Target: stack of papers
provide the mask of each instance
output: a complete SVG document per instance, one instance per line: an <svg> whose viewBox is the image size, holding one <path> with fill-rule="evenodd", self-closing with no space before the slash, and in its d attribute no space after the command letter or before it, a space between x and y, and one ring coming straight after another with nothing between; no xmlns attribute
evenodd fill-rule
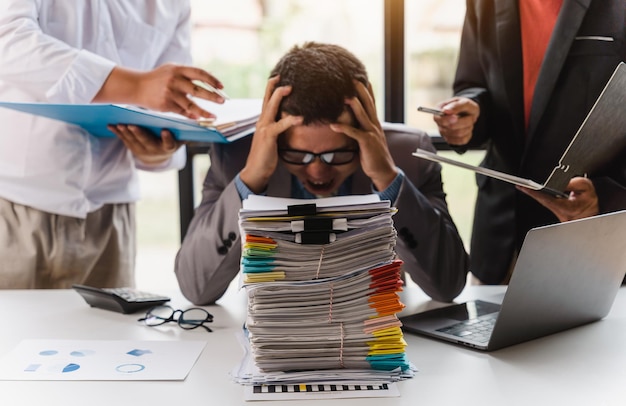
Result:
<svg viewBox="0 0 626 406"><path fill-rule="evenodd" d="M350 369L346 368L336 369L285 371L261 371L256 364L250 348L250 343L247 335L248 331L244 329L244 334L239 334L238 338L244 350L244 356L241 363L230 372L236 382L246 386L244 396L246 400L276 400L299 399L330 399L360 397L396 397L400 395L396 382L412 378L417 370L411 364L411 369L405 370L398 368L392 371L369 369ZM275 391L273 399L266 398L262 392ZM289 396L288 392L297 392L298 396ZM372 391L372 389L383 388L387 390ZM316 397L316 392L321 391L321 395Z"/></svg>
<svg viewBox="0 0 626 406"><path fill-rule="evenodd" d="M412 376L414 369L405 354L406 343L396 314L404 308L397 293L402 290L401 269L402 262L396 258L395 249L396 234L392 219L395 210L388 201L380 201L377 195L366 195L307 200L252 196L244 202L239 216L243 245L241 265L243 286L248 296L247 343L255 369L241 368L234 374L239 382L249 384L288 382L328 382L340 381L379 382L392 382Z"/></svg>
<svg viewBox="0 0 626 406"><path fill-rule="evenodd" d="M165 113L145 109L136 106L113 104L65 104L0 102L0 107L7 108L60 121L79 126L91 134L98 137L112 137L116 136L106 127L110 124L124 124L141 126L150 130L158 136L163 128L171 131L176 139L184 141L228 143L253 133L262 107L262 99L235 99L227 100L222 104L212 103L202 99L191 98L196 104L217 116L216 120L193 120L175 113Z"/></svg>

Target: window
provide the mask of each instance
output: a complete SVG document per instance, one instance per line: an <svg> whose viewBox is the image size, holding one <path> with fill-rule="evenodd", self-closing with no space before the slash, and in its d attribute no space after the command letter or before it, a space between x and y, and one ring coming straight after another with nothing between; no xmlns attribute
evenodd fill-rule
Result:
<svg viewBox="0 0 626 406"><path fill-rule="evenodd" d="M437 135L437 128L430 114L417 112L416 108L420 105L430 107L452 96L452 85L456 68L462 27L465 11L465 0L405 0L405 7L405 119L407 124ZM442 175L450 211L468 250L470 239L476 190L473 172L443 164ZM484 151L469 151L462 155L449 151L439 151L440 154L475 165L479 164L484 155Z"/></svg>

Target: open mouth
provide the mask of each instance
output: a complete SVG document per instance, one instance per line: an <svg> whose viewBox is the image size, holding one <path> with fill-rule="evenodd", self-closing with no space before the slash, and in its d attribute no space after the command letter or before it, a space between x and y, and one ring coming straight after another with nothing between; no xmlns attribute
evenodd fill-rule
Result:
<svg viewBox="0 0 626 406"><path fill-rule="evenodd" d="M309 190L315 194L321 194L333 192L332 191L333 180L327 182L313 181L308 180L307 183Z"/></svg>

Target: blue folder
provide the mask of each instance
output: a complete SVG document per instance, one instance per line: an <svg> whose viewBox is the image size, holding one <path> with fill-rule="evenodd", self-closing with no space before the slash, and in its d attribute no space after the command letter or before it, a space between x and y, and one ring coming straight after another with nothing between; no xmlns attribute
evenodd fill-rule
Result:
<svg viewBox="0 0 626 406"><path fill-rule="evenodd" d="M176 114L156 112L134 106L111 104L59 104L37 103L0 102L0 107L3 107L35 115L41 116L79 126L91 134L98 137L112 137L116 135L107 129L108 124L124 124L141 126L150 130L158 136L163 128L171 131L176 139L183 141L222 143L231 142L244 136L251 134L254 130L258 114L249 114L236 121L224 122L215 122L216 128L210 128L199 124L195 121ZM227 101L230 108L236 108L238 100ZM238 102L248 102L247 111L251 111L249 105L251 100L242 99Z"/></svg>

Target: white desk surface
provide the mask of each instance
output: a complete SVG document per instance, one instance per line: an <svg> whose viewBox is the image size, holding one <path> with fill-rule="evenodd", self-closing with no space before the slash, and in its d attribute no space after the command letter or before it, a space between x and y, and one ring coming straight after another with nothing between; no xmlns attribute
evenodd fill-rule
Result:
<svg viewBox="0 0 626 406"><path fill-rule="evenodd" d="M405 333L408 344L407 355L419 370L414 378L399 383L400 398L341 399L341 405L438 405L470 406L475 405L626 405L626 288L622 288L609 315L602 321L490 353L485 353ZM136 321L141 314L125 315L89 307L78 294L71 290L0 290L0 306L2 316L0 331L0 355L8 354L22 339L126 340L207 340L207 345L185 381L0 381L0 405L121 405L220 405L265 404L269 402L244 402L243 387L230 380L229 372L240 360L242 353L235 336L245 320L245 296L232 287L217 305L206 307L215 317L212 334L200 329L185 332L173 323L153 329ZM430 301L418 288L410 287L401 295L408 313L441 305ZM467 288L456 301L499 294L504 287L482 286ZM271 402L280 405L339 404L338 399ZM177 292L157 292L171 295L173 307L182 308L192 306Z"/></svg>

